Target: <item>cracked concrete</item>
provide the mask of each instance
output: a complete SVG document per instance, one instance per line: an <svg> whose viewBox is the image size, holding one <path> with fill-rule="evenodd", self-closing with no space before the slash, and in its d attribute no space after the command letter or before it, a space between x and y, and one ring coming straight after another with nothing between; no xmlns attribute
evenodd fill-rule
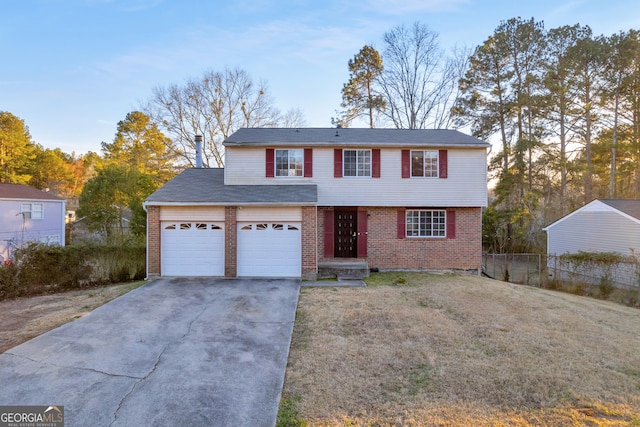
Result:
<svg viewBox="0 0 640 427"><path fill-rule="evenodd" d="M12 349L0 356L0 405L64 405L66 426L195 425L238 426L274 426L283 383L300 284L298 280L256 280L182 279L159 279L133 291L97 309L90 314Z"/></svg>

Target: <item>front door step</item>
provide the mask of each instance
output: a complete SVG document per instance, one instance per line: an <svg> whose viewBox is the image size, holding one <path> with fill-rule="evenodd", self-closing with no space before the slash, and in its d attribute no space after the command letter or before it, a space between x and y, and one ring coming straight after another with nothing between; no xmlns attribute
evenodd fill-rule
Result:
<svg viewBox="0 0 640 427"><path fill-rule="evenodd" d="M331 261L330 261L328 262L319 263L318 268L318 279L335 278L339 280L360 280L369 276L369 270L368 263L364 262Z"/></svg>

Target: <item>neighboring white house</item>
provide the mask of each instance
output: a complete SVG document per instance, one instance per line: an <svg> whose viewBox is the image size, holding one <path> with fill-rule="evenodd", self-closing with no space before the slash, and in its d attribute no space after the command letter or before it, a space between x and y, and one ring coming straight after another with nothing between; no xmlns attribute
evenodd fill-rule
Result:
<svg viewBox="0 0 640 427"><path fill-rule="evenodd" d="M13 250L29 242L39 242L49 244L65 245L65 227L66 201L50 194L25 185L18 184L0 183L0 263L10 259Z"/></svg>
<svg viewBox="0 0 640 427"><path fill-rule="evenodd" d="M147 198L147 272L149 277L160 276L292 277L315 278L325 266L339 264L343 266L364 265L367 270L463 270L480 272L482 263L482 208L487 206L487 142L453 130L299 128L295 129L253 128L239 130L225 140L225 169L187 169Z"/></svg>
<svg viewBox="0 0 640 427"><path fill-rule="evenodd" d="M553 256L583 252L613 252L628 256L640 256L640 200L625 200L621 199L603 200L596 199L544 228L547 233L547 252L550 256L549 267L557 269L558 259L553 260ZM626 271L616 272L617 277L616 281L624 285L634 285L638 282L635 264L631 264L625 267L619 267ZM577 273L587 276L592 275L582 271ZM578 266L571 266L570 270L575 270Z"/></svg>
<svg viewBox="0 0 640 427"><path fill-rule="evenodd" d="M580 251L591 252L616 252L626 255L640 255L640 200L600 200L596 199L544 228L547 233L547 254L552 255L560 255L568 253L576 253Z"/></svg>

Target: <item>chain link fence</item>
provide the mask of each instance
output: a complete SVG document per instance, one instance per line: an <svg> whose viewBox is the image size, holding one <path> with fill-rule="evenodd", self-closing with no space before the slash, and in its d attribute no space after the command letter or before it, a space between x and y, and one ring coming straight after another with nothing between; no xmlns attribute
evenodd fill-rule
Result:
<svg viewBox="0 0 640 427"><path fill-rule="evenodd" d="M485 275L495 279L515 283L541 287L548 287L550 282L557 281L580 283L599 286L608 285L621 289L640 289L640 263L636 257L629 257L621 261L605 263L594 261L585 261L577 262L573 259L561 256L536 254L493 254L485 253L483 257L483 271Z"/></svg>

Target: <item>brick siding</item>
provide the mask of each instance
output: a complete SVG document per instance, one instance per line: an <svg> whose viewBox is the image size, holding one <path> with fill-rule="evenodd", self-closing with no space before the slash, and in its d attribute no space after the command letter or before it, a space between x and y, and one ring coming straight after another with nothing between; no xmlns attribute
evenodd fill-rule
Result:
<svg viewBox="0 0 640 427"><path fill-rule="evenodd" d="M225 211L225 277L236 277L237 275L237 207L233 206L226 206Z"/></svg>
<svg viewBox="0 0 640 427"><path fill-rule="evenodd" d="M400 208L372 207L363 207L358 210L366 210L368 214L368 242L367 258L357 258L368 262L370 268L377 268L383 270L473 270L480 271L482 260L482 220L480 207L468 208L456 208L456 237L451 239L443 238L409 238L399 239L397 235L397 213ZM324 211L334 208L318 208L318 245L317 250L320 257L319 261L336 260L322 257L324 253L324 242L322 237L324 229Z"/></svg>
<svg viewBox="0 0 640 427"><path fill-rule="evenodd" d="M302 209L302 262L302 278L308 280L315 280L317 277L317 243L318 235L316 230L317 224L317 208L314 206L304 206Z"/></svg>
<svg viewBox="0 0 640 427"><path fill-rule="evenodd" d="M147 210L147 278L152 279L161 276L161 238L160 215L160 206L149 206Z"/></svg>

